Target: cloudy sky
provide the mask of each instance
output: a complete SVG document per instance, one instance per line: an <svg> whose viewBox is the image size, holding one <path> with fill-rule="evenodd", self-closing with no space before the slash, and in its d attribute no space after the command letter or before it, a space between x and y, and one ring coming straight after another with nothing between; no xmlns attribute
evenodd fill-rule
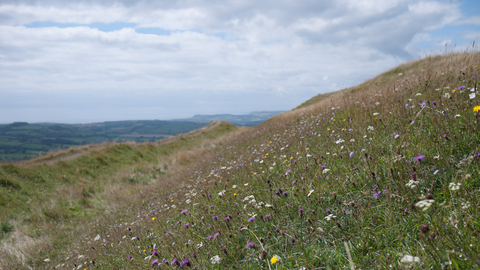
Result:
<svg viewBox="0 0 480 270"><path fill-rule="evenodd" d="M163 0L159 1L103 0L72 1L68 0L0 0L0 123L10 123L14 121L80 123L135 119L170 119L190 117L196 114L244 114L252 111L292 109L316 94L334 91L360 83L403 62L444 50L446 46L459 48L480 40L480 1L474 0L303 0L240 0L230 1L208 0Z"/></svg>

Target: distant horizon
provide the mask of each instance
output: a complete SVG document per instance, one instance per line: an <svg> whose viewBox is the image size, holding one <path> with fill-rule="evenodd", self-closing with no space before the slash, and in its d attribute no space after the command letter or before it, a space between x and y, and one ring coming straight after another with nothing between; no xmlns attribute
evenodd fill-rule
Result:
<svg viewBox="0 0 480 270"><path fill-rule="evenodd" d="M256 112L279 113L285 112L289 110L275 110L273 111L253 111L249 113L241 114L222 113L216 114L196 114L190 117L185 118L163 119L132 119L114 120L110 120L90 122L77 123L53 122L46 121L36 122L21 121L17 121L6 123L0 123L0 125L7 125L17 123L40 124L58 124L63 125L61 124L70 125L79 125L92 124L108 122L134 121L181 121L183 120L188 121L188 119L192 118L198 115L205 116L227 115L240 116L249 115Z"/></svg>

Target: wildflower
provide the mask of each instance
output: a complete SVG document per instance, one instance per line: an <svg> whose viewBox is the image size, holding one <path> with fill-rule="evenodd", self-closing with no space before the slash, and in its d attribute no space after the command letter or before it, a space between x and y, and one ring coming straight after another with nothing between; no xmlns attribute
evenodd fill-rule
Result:
<svg viewBox="0 0 480 270"><path fill-rule="evenodd" d="M473 99L477 96L476 95L473 91L473 93L469 94L469 98L472 99Z"/></svg>
<svg viewBox="0 0 480 270"><path fill-rule="evenodd" d="M189 268L191 265L191 263L189 259L187 258L185 258L183 262L181 264L182 267L188 266Z"/></svg>
<svg viewBox="0 0 480 270"><path fill-rule="evenodd" d="M235 189L235 188L238 186L234 185L231 187Z"/></svg>
<svg viewBox="0 0 480 270"><path fill-rule="evenodd" d="M324 218L328 220L326 221L329 221L337 217L332 214L329 214L329 215Z"/></svg>
<svg viewBox="0 0 480 270"><path fill-rule="evenodd" d="M415 257L410 255L405 255L401 258L400 262L403 263L407 263L420 262L420 258L419 257Z"/></svg>
<svg viewBox="0 0 480 270"><path fill-rule="evenodd" d="M379 195L383 192L379 191L378 192L374 192L373 197L376 199L378 199Z"/></svg>
<svg viewBox="0 0 480 270"><path fill-rule="evenodd" d="M157 218L154 217L152 217L152 221L153 221Z"/></svg>
<svg viewBox="0 0 480 270"><path fill-rule="evenodd" d="M154 259L156 260L152 261L152 265L153 265L157 264L159 260L158 259Z"/></svg>
<svg viewBox="0 0 480 270"><path fill-rule="evenodd" d="M180 213L183 214L185 214L189 211L185 210L184 210Z"/></svg>
<svg viewBox="0 0 480 270"><path fill-rule="evenodd" d="M175 257L172 261L172 265L180 265L180 264L177 258Z"/></svg>
<svg viewBox="0 0 480 270"><path fill-rule="evenodd" d="M433 174L436 175L439 171L440 170L435 170Z"/></svg>
<svg viewBox="0 0 480 270"><path fill-rule="evenodd" d="M379 114L380 113L373 113L373 116L375 116Z"/></svg>
<svg viewBox="0 0 480 270"><path fill-rule="evenodd" d="M255 218L255 216L253 216L249 218L248 221L249 222L253 222L253 221Z"/></svg>
<svg viewBox="0 0 480 270"><path fill-rule="evenodd" d="M221 258L217 255L216 255L211 258L210 259L211 263L214 264L219 264L221 262L222 258Z"/></svg>
<svg viewBox="0 0 480 270"><path fill-rule="evenodd" d="M274 255L270 260L272 264L273 264L277 263L280 259L281 258L277 255Z"/></svg>
<svg viewBox="0 0 480 270"><path fill-rule="evenodd" d="M420 201L415 204L416 207L420 208L424 211L428 210L430 206L431 206L434 201L435 200L430 199L427 199Z"/></svg>
<svg viewBox="0 0 480 270"><path fill-rule="evenodd" d="M449 182L449 188L451 191L455 191L460 189L461 183L455 183L451 182L450 184Z"/></svg>
<svg viewBox="0 0 480 270"><path fill-rule="evenodd" d="M476 106L473 108L474 112L476 112L480 111L480 106Z"/></svg>
<svg viewBox="0 0 480 270"><path fill-rule="evenodd" d="M459 90L465 89L465 86L459 86L458 89Z"/></svg>
<svg viewBox="0 0 480 270"><path fill-rule="evenodd" d="M422 155L420 155L413 158L413 159L419 162L423 161L421 160L426 156Z"/></svg>
<svg viewBox="0 0 480 270"><path fill-rule="evenodd" d="M354 152L351 152L349 155L350 159L351 158L354 156Z"/></svg>
<svg viewBox="0 0 480 270"><path fill-rule="evenodd" d="M205 238L208 240L212 238L212 235L209 235Z"/></svg>
<svg viewBox="0 0 480 270"><path fill-rule="evenodd" d="M324 174L325 174L329 171L331 170L329 169L325 169L321 172Z"/></svg>
<svg viewBox="0 0 480 270"><path fill-rule="evenodd" d="M215 220L219 217L216 215L215 215L211 218Z"/></svg>
<svg viewBox="0 0 480 270"><path fill-rule="evenodd" d="M248 242L250 243L247 243L246 247L249 248L254 247L255 246L253 242Z"/></svg>
<svg viewBox="0 0 480 270"><path fill-rule="evenodd" d="M314 190L310 190L307 196L308 198L314 191Z"/></svg>
<svg viewBox="0 0 480 270"><path fill-rule="evenodd" d="M372 126L368 126L367 130L374 130L374 127Z"/></svg>
<svg viewBox="0 0 480 270"><path fill-rule="evenodd" d="M301 207L298 211L299 211L299 215L302 216L304 211Z"/></svg>
<svg viewBox="0 0 480 270"><path fill-rule="evenodd" d="M268 214L264 216L264 219L269 219L271 215L269 214Z"/></svg>
<svg viewBox="0 0 480 270"><path fill-rule="evenodd" d="M429 230L429 226L427 225L421 225L419 228L419 230L423 233L427 233Z"/></svg>
<svg viewBox="0 0 480 270"><path fill-rule="evenodd" d="M397 134L394 136L394 139L398 139L400 136L401 135Z"/></svg>
<svg viewBox="0 0 480 270"><path fill-rule="evenodd" d="M345 141L342 139L340 139L336 141L336 144L342 143Z"/></svg>
<svg viewBox="0 0 480 270"><path fill-rule="evenodd" d="M216 233L215 233L213 237L216 238L221 234L218 232Z"/></svg>
<svg viewBox="0 0 480 270"><path fill-rule="evenodd" d="M219 192L218 195L221 196L225 195L226 191L227 190L223 190Z"/></svg>
<svg viewBox="0 0 480 270"><path fill-rule="evenodd" d="M189 228L187 227L191 224L187 223L183 226L186 228Z"/></svg>
<svg viewBox="0 0 480 270"><path fill-rule="evenodd" d="M449 93L444 93L444 97L446 98L450 98L451 97Z"/></svg>
<svg viewBox="0 0 480 270"><path fill-rule="evenodd" d="M225 218L226 222L227 221L231 219L231 218L232 217L228 216L226 217Z"/></svg>

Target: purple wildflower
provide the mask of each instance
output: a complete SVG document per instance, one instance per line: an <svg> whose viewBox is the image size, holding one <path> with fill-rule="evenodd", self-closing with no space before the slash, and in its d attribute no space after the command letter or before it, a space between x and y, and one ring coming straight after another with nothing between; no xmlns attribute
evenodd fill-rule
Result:
<svg viewBox="0 0 480 270"><path fill-rule="evenodd" d="M255 216L253 216L249 218L248 221L248 222L252 222L255 218Z"/></svg>
<svg viewBox="0 0 480 270"><path fill-rule="evenodd" d="M246 246L248 248L252 247L253 245L254 247L254 243L253 242L249 242Z"/></svg>
<svg viewBox="0 0 480 270"><path fill-rule="evenodd" d="M439 171L440 170L436 170L436 172L435 170L433 174L436 175Z"/></svg>
<svg viewBox="0 0 480 270"><path fill-rule="evenodd" d="M206 239L208 240L212 238L212 235L208 235Z"/></svg>
<svg viewBox="0 0 480 270"><path fill-rule="evenodd" d="M397 134L394 136L394 139L398 139L400 136L401 135Z"/></svg>
<svg viewBox="0 0 480 270"><path fill-rule="evenodd" d="M477 77L473 76L472 75L471 79L475 79Z"/></svg>
<svg viewBox="0 0 480 270"><path fill-rule="evenodd" d="M352 158L354 156L354 152L352 152L349 154L350 158Z"/></svg>
<svg viewBox="0 0 480 270"><path fill-rule="evenodd" d="M376 199L378 199L378 197L381 193L381 191L377 191L379 192L374 192L373 197Z"/></svg>
<svg viewBox="0 0 480 270"><path fill-rule="evenodd" d="M187 228L188 228L189 224L190 223L187 223L183 226Z"/></svg>
<svg viewBox="0 0 480 270"><path fill-rule="evenodd" d="M231 218L232 217L228 216L226 217L225 218L226 222L227 221L231 219Z"/></svg>
<svg viewBox="0 0 480 270"><path fill-rule="evenodd" d="M215 233L213 237L216 238L221 234L218 232L216 233Z"/></svg>
<svg viewBox="0 0 480 270"><path fill-rule="evenodd" d="M295 181L292 181L292 184L295 184L297 180L293 180Z"/></svg>
<svg viewBox="0 0 480 270"><path fill-rule="evenodd" d="M426 105L426 101L423 101L420 105L421 108L424 108Z"/></svg>
<svg viewBox="0 0 480 270"><path fill-rule="evenodd" d="M152 261L152 265L154 265L158 263L158 259L154 259L156 260Z"/></svg>
<svg viewBox="0 0 480 270"><path fill-rule="evenodd" d="M414 161L415 160L419 162L423 161L421 160L425 157L422 153L421 155L414 157Z"/></svg>
<svg viewBox="0 0 480 270"><path fill-rule="evenodd" d="M286 191L282 193L284 194L282 195L287 196L287 192Z"/></svg>
<svg viewBox="0 0 480 270"><path fill-rule="evenodd" d="M290 173L292 171L290 169L286 171L286 174Z"/></svg>
<svg viewBox="0 0 480 270"><path fill-rule="evenodd" d="M444 133L443 138L447 138L447 135L445 134Z"/></svg>
<svg viewBox="0 0 480 270"><path fill-rule="evenodd" d="M185 214L189 211L185 210L184 210L180 213L183 214Z"/></svg>
<svg viewBox="0 0 480 270"><path fill-rule="evenodd" d="M174 258L172 261L172 265L180 265L180 264L177 258Z"/></svg>
<svg viewBox="0 0 480 270"><path fill-rule="evenodd" d="M362 149L361 152L363 152L367 149Z"/></svg>
<svg viewBox="0 0 480 270"><path fill-rule="evenodd" d="M182 267L189 266L191 266L190 260L187 258L185 258L183 262L181 264Z"/></svg>
<svg viewBox="0 0 480 270"><path fill-rule="evenodd" d="M298 211L301 213L304 212L304 211L301 207Z"/></svg>
<svg viewBox="0 0 480 270"><path fill-rule="evenodd" d="M263 217L266 219L270 218L270 214L268 214Z"/></svg>
<svg viewBox="0 0 480 270"><path fill-rule="evenodd" d="M329 216L331 213L332 212L328 209L326 209L326 212Z"/></svg>
<svg viewBox="0 0 480 270"><path fill-rule="evenodd" d="M276 190L275 194L276 193L278 196L280 194L280 190Z"/></svg>
<svg viewBox="0 0 480 270"><path fill-rule="evenodd" d="M458 89L459 90L465 89L465 86L459 86Z"/></svg>
<svg viewBox="0 0 480 270"><path fill-rule="evenodd" d="M210 206L212 210L215 206L213 205L212 205Z"/></svg>
<svg viewBox="0 0 480 270"><path fill-rule="evenodd" d="M212 218L216 220L218 217L217 215L214 215Z"/></svg>

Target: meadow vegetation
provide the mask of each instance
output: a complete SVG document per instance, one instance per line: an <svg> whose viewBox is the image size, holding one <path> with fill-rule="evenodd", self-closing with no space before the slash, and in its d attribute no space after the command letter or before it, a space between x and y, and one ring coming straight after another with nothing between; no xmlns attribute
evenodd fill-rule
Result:
<svg viewBox="0 0 480 270"><path fill-rule="evenodd" d="M296 109L276 116L256 127L245 129L224 139L222 146L195 156L181 168L164 179L148 187L136 190L142 196L132 196L129 204L112 211L107 220L86 219L82 226L89 228L70 245L62 245L53 253L42 252L24 263L39 268L78 269L373 269L478 269L480 265L480 206L479 202L480 182L480 104L477 93L480 53L468 52L433 56L401 65L355 87L317 97ZM13 190L24 184L14 179L4 185ZM112 154L107 160L123 157L124 153ZM96 165L90 172L95 172L102 166ZM5 231L16 230L7 224ZM106 155L104 150L96 155Z"/></svg>

